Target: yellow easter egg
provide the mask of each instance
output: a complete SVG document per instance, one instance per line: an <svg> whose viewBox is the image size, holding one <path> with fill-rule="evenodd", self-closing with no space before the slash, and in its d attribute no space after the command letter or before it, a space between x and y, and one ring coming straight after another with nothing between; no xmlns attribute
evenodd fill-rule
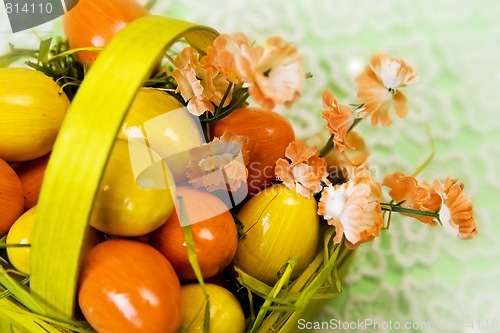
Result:
<svg viewBox="0 0 500 333"><path fill-rule="evenodd" d="M319 240L319 225L316 202L314 198L308 199L282 185L274 185L258 193L245 204L238 213L238 217L244 226L244 236L240 239L236 256L234 261L235 265L248 274L269 285L274 285L279 278L278 273L290 257L295 256L299 261L293 272L292 278L297 277L313 259L317 252Z"/></svg>
<svg viewBox="0 0 500 333"><path fill-rule="evenodd" d="M32 231L35 218L36 205L34 207L27 211L17 219L10 229L6 241L7 244L20 244L24 245L31 244ZM28 275L30 272L30 247L7 247L7 254L10 262L19 271Z"/></svg>
<svg viewBox="0 0 500 333"><path fill-rule="evenodd" d="M118 138L125 140L144 141L160 158L165 159L175 179L178 184L187 181L186 169L191 158L188 151L192 148L198 147L205 143L202 130L198 118L190 114L184 106L173 96L157 89L147 88L141 88L138 93L122 125Z"/></svg>
<svg viewBox="0 0 500 333"><path fill-rule="evenodd" d="M69 101L65 94L60 91L60 87L49 77L38 71L21 68L0 68L0 157L8 162L32 160L46 154L51 151L63 119L69 106Z"/></svg>
<svg viewBox="0 0 500 333"><path fill-rule="evenodd" d="M174 209L172 193L175 189L168 185L173 183L173 179L169 175L169 170L165 169L168 179L163 189L157 188L146 188L139 183L149 183L148 178L140 181L136 178L132 169L131 159L127 142L122 140L116 140L102 179L90 221L90 225L103 232L121 236L137 236L144 235L160 227L168 218Z"/></svg>

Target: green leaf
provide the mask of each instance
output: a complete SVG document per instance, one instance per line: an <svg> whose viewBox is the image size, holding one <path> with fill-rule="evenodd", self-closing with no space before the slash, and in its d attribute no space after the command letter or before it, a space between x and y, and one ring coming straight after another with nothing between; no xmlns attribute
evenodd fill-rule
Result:
<svg viewBox="0 0 500 333"><path fill-rule="evenodd" d="M50 49L52 41L52 38L50 38L40 42L40 44L38 54L38 61L41 63L46 63L48 59L50 53Z"/></svg>
<svg viewBox="0 0 500 333"><path fill-rule="evenodd" d="M285 268L281 277L274 286L271 290L266 299L264 303L261 307L253 324L249 332L253 333L258 331L261 324L264 320L265 316L269 310L270 306L273 304L274 300L281 291L284 285L288 285L291 275L294 269L298 262L298 257L291 257L287 262Z"/></svg>
<svg viewBox="0 0 500 333"><path fill-rule="evenodd" d="M194 240L188 214L182 197L178 197L179 201L180 215L180 220L182 221L184 237L188 253L188 259L204 294L206 301L205 305L204 322L204 333L209 333L210 329L210 302L208 293L207 293L203 277L197 258Z"/></svg>
<svg viewBox="0 0 500 333"><path fill-rule="evenodd" d="M8 274L4 268L0 267L0 284L4 286L19 302L32 311L39 314L44 314L45 312L41 305L31 296L29 292L12 278Z"/></svg>
<svg viewBox="0 0 500 333"><path fill-rule="evenodd" d="M13 63L23 58L34 58L36 59L38 51L37 50L25 49L19 49L15 48L11 43L10 46L10 52L4 55L0 56L0 68L7 67L11 65Z"/></svg>

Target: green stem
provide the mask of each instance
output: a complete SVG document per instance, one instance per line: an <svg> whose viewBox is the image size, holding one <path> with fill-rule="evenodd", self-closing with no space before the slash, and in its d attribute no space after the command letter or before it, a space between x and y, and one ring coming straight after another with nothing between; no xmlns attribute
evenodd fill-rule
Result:
<svg viewBox="0 0 500 333"><path fill-rule="evenodd" d="M205 307L203 331L204 333L208 333L210 329L210 303L209 296L206 289L205 284L198 261L196 252L194 239L188 214L185 206L183 197L178 197L179 201L180 215L179 217L183 225L182 228L185 240L187 250L188 254L188 259L194 272L200 286L205 297L206 302Z"/></svg>
<svg viewBox="0 0 500 333"><path fill-rule="evenodd" d="M166 52L165 51L165 56L171 63L171 64L175 66L174 63L175 60L174 60L172 56L171 56Z"/></svg>
<svg viewBox="0 0 500 333"><path fill-rule="evenodd" d="M205 119L201 118L200 121L204 123L210 123L215 122L222 119L230 114L234 111L249 97L249 93L245 93L240 99L239 101L223 112L222 112L217 116L213 116L215 117Z"/></svg>
<svg viewBox="0 0 500 333"><path fill-rule="evenodd" d="M232 210L230 210L231 213L235 222L237 229L239 238L243 237L245 235L244 226L243 224L236 213Z"/></svg>
<svg viewBox="0 0 500 333"><path fill-rule="evenodd" d="M157 1L158 0L150 0L145 4L145 8L148 10L150 10L156 5Z"/></svg>
<svg viewBox="0 0 500 333"><path fill-rule="evenodd" d="M233 86L233 83L229 83L229 84L222 99L215 112L215 116L218 116L220 113L226 100L229 95L230 92Z"/></svg>
<svg viewBox="0 0 500 333"><path fill-rule="evenodd" d="M384 211L395 212L409 214L417 215L422 216L426 216L433 217L439 220L439 213L437 212L431 212L425 211L406 208L404 208L396 204L386 203L381 203L381 209Z"/></svg>
<svg viewBox="0 0 500 333"><path fill-rule="evenodd" d="M205 132L204 130L205 138L207 143L210 142L211 138L210 129L210 123L208 122L207 121L204 125ZM209 112L205 112L206 119L208 120L209 118Z"/></svg>
<svg viewBox="0 0 500 333"><path fill-rule="evenodd" d="M331 134L331 135L328 140L324 147L321 150L319 154L319 157L324 157L332 150L334 146L333 142L334 138L334 134Z"/></svg>
<svg viewBox="0 0 500 333"><path fill-rule="evenodd" d="M28 244L0 244L0 249L5 248L28 248L32 245Z"/></svg>
<svg viewBox="0 0 500 333"><path fill-rule="evenodd" d="M431 144L431 153L425 161L415 170L411 176L411 177L415 177L423 171L429 164L433 159L435 155L436 151L435 143L430 129L428 125L426 127L428 136Z"/></svg>
<svg viewBox="0 0 500 333"><path fill-rule="evenodd" d="M69 50L58 54L49 59L48 62L51 62L60 58L64 58L65 57L73 54L78 52L87 51L101 51L105 48L101 47L82 47L84 48L79 48L71 49Z"/></svg>
<svg viewBox="0 0 500 333"><path fill-rule="evenodd" d="M11 51L7 54L0 56L0 68L7 67L14 62L27 57L36 59L38 56L38 50L19 49L11 48Z"/></svg>
<svg viewBox="0 0 500 333"><path fill-rule="evenodd" d="M349 129L347 133L348 133L352 130L361 122L363 118L356 118L353 123Z"/></svg>
<svg viewBox="0 0 500 333"><path fill-rule="evenodd" d="M271 291L264 303L261 307L253 324L250 330L250 333L254 333L258 331L261 324L264 320L265 316L269 310L269 308L272 304L274 300L283 288L289 281L292 273L294 269L298 262L298 257L290 257L287 262L283 274L274 286Z"/></svg>
<svg viewBox="0 0 500 333"><path fill-rule="evenodd" d="M319 157L324 157L333 149L334 145L333 141L334 137L334 134L331 134L331 135L324 147L321 150L319 154ZM348 133L356 127L362 119L363 118L356 118L353 123L349 129L347 133Z"/></svg>

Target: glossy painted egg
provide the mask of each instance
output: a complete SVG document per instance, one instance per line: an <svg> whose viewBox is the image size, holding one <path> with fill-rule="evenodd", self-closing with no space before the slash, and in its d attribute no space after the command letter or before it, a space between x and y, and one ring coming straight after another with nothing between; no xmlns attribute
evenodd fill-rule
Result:
<svg viewBox="0 0 500 333"><path fill-rule="evenodd" d="M90 221L90 225L103 232L115 235L126 236L139 236L144 235L156 229L165 222L174 209L173 198L169 186L164 189L149 189L138 185L132 169L128 145L126 141L116 140L102 179Z"/></svg>
<svg viewBox="0 0 500 333"><path fill-rule="evenodd" d="M215 196L209 193L181 186L177 190L178 196L182 196L190 222L202 221L191 225L198 262L203 276L207 278L216 275L231 263L237 247L238 240L237 231L233 217L223 202ZM165 224L152 234L152 244L157 249L169 260L181 279L195 279L196 277L189 261L183 232L178 215L174 212Z"/></svg>
<svg viewBox="0 0 500 333"><path fill-rule="evenodd" d="M24 199L22 185L17 175L11 167L5 161L0 158L0 238L7 233L12 225L24 211Z"/></svg>
<svg viewBox="0 0 500 333"><path fill-rule="evenodd" d="M169 168L178 184L187 181L186 171L190 158L189 149L200 146L205 142L199 121L196 117L192 116L178 100L169 94L155 89L141 88L138 93L123 124L118 137L125 140L133 140L137 142L147 139L147 145L162 158L166 158Z"/></svg>
<svg viewBox="0 0 500 333"><path fill-rule="evenodd" d="M117 32L136 19L148 15L148 10L135 0L79 0L78 4L71 10L63 16L63 26L65 34L68 39L71 48L96 47L103 47L115 36ZM84 51L76 53L76 57L81 64L86 62L91 66L100 52L94 51Z"/></svg>
<svg viewBox="0 0 500 333"><path fill-rule="evenodd" d="M18 218L9 230L6 241L7 244L31 244L32 238L32 231L35 220L37 206L35 205ZM30 273L30 247L8 247L7 252L10 263L18 270L23 273L29 275ZM100 242L104 239L101 233L90 227L86 235L83 246L83 253L86 253L91 248Z"/></svg>
<svg viewBox="0 0 500 333"><path fill-rule="evenodd" d="M48 162L50 155L46 155L44 156L32 161L30 161L24 164L19 168L18 175L23 187L23 191L25 200L25 209L29 209L37 204L39 195L45 172Z"/></svg>
<svg viewBox="0 0 500 333"><path fill-rule="evenodd" d="M0 157L8 162L19 161L28 161L42 156L51 151L61 124L69 105L69 101L65 94L60 92L60 87L49 77L38 71L21 68L0 68Z"/></svg>
<svg viewBox="0 0 500 333"><path fill-rule="evenodd" d="M317 253L319 241L319 225L316 202L314 198L308 199L282 185L274 185L258 193L245 204L238 213L238 217L244 226L245 235L240 239L236 256L234 261L235 265L248 274L271 286L278 281L278 273L290 257L295 256L300 260L292 273L292 278L297 277L307 266Z"/></svg>
<svg viewBox="0 0 500 333"><path fill-rule="evenodd" d="M25 212L21 217L20 216L12 226L7 236L6 243L9 244L31 244L31 238L34 220L35 220L35 216L36 206ZM30 247L9 247L7 250L8 257L11 264L18 270L23 273L28 275L30 272Z"/></svg>
<svg viewBox="0 0 500 333"><path fill-rule="evenodd" d="M85 318L96 331L102 333L132 332L173 333L177 331L181 323L181 287L175 272L165 257L149 245L137 241L115 239L106 241L94 247L86 256L83 263L78 294L78 301Z"/></svg>
<svg viewBox="0 0 500 333"><path fill-rule="evenodd" d="M221 136L226 130L230 130L239 135L248 137L249 141L247 147L249 151L248 180L249 194L255 194L275 181L275 175L274 170L276 162L278 158L284 158L285 151L290 142L295 138L292 126L286 118L274 112L255 108L242 108L235 111L228 116L213 124L211 128L211 134L216 137Z"/></svg>
<svg viewBox="0 0 500 333"><path fill-rule="evenodd" d="M245 318L241 306L235 296L225 289L217 285L211 284L205 284L206 291L209 296L210 306L210 333L245 333ZM186 333L204 333L204 320L206 299L200 284L189 284L182 287L182 299L183 309L182 326Z"/></svg>

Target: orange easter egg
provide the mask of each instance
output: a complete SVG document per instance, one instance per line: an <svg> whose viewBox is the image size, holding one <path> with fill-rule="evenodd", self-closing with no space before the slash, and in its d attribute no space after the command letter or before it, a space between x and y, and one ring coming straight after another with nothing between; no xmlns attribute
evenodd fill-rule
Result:
<svg viewBox="0 0 500 333"><path fill-rule="evenodd" d="M135 0L80 0L76 6L63 16L63 27L71 48L96 47L103 47L115 36L117 32L136 19L148 15L148 10ZM98 51L84 51L76 53L77 60L82 64L86 62L91 66L97 57L99 53Z"/></svg>
<svg viewBox="0 0 500 333"><path fill-rule="evenodd" d="M295 137L292 126L286 118L274 112L255 108L242 108L235 111L228 116L213 124L211 130L211 134L216 137L222 136L226 130L230 130L241 136L246 136L249 140L247 147L249 151L249 156L250 162L248 166L248 186L249 194L253 195L257 193L262 189L270 185L275 179L275 175L274 170L277 158L285 158L285 151L290 142L294 141Z"/></svg>
<svg viewBox="0 0 500 333"><path fill-rule="evenodd" d="M238 240L237 231L233 217L221 200L209 193L185 187L178 187L178 196L183 197L184 204L190 221L201 221L191 225L198 262L204 278L215 276L231 263L237 248ZM178 215L174 212L164 225L152 234L152 244L171 262L180 279L195 279L196 277L188 259L188 253L185 243L184 235Z"/></svg>
<svg viewBox="0 0 500 333"><path fill-rule="evenodd" d="M37 159L26 163L19 169L18 174L20 180L22 184L25 201L25 209L29 209L37 204L41 186L47 165L50 155L46 155Z"/></svg>
<svg viewBox="0 0 500 333"><path fill-rule="evenodd" d="M116 239L104 242L94 247L85 257L78 294L79 304L86 319L95 330L102 333L127 332L127 333L142 332L172 333L177 332L181 323L181 287L173 268L165 257L149 245L136 241Z"/></svg>
<svg viewBox="0 0 500 333"><path fill-rule="evenodd" d="M24 199L21 181L9 164L0 158L0 233L0 238L7 233L12 225L24 212Z"/></svg>

